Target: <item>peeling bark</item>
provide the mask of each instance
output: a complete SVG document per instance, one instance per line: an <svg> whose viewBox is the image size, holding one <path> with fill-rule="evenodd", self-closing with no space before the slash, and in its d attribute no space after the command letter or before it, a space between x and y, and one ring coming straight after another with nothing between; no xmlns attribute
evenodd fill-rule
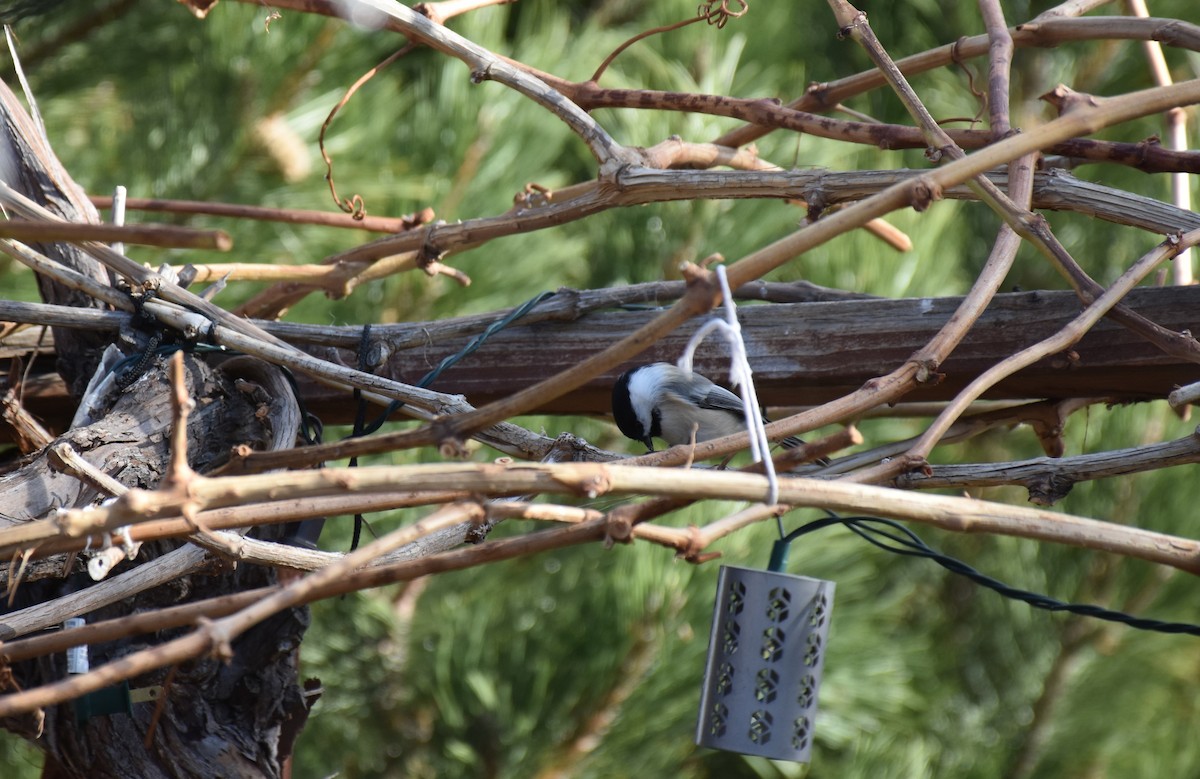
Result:
<svg viewBox="0 0 1200 779"><path fill-rule="evenodd" d="M7 86L0 81L0 179L54 213L69 221L95 223L100 221L97 211L85 194L64 169L41 132ZM73 395L80 396L94 371L103 351L111 339L106 332L54 328L58 357L57 367ZM77 247L62 243L42 244L32 243L31 247L63 265L103 283L109 283L108 275L100 264ZM82 293L39 275L38 284L44 302L86 308L105 308L103 304Z"/></svg>

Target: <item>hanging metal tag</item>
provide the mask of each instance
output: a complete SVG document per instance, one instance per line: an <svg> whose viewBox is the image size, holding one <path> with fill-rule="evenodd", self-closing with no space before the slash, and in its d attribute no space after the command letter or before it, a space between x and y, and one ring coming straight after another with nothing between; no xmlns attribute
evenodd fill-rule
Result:
<svg viewBox="0 0 1200 779"><path fill-rule="evenodd" d="M782 760L809 762L818 695L835 586L834 582L770 571L724 566L720 571L696 740L702 746Z"/></svg>

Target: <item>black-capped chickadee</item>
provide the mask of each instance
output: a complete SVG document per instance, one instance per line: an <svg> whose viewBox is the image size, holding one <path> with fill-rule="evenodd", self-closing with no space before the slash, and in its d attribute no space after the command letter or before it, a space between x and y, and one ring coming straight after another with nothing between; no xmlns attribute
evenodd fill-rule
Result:
<svg viewBox="0 0 1200 779"><path fill-rule="evenodd" d="M739 396L698 374L687 372L670 363L659 362L633 368L620 376L613 388L612 405L615 420L622 433L629 438L643 443L653 452L653 437L659 437L672 446L690 443L695 429L695 440L699 442L741 432L746 429L742 400ZM793 437L780 443L790 449L804 442Z"/></svg>

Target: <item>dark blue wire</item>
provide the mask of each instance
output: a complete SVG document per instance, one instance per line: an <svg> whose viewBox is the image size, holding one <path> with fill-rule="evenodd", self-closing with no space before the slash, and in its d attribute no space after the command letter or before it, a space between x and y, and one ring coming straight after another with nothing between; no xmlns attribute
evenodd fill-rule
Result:
<svg viewBox="0 0 1200 779"><path fill-rule="evenodd" d="M554 291L544 291L515 309L505 316L492 323L456 353L445 357L440 363L421 378L415 386L426 388L438 378L442 372L476 351L496 333L512 324L546 299L556 294ZM389 416L404 405L404 401L394 400L377 419L365 427L360 435L368 435L378 430L387 420Z"/></svg>
<svg viewBox="0 0 1200 779"><path fill-rule="evenodd" d="M426 374L416 385L423 388L428 387L442 372L476 351L493 335L527 314L531 310L556 292L544 291L515 309L505 316L493 322L455 354L447 356L433 369ZM387 420L389 416L404 405L403 401L393 400L376 420L369 424L364 424L366 406L360 390L356 388L354 394L357 405L356 417L350 438L365 436L377 431ZM364 326L359 348L359 370L366 370L365 357L370 338L370 324ZM358 546L364 525L370 528L362 514L356 514L350 549L354 551ZM349 467L356 467L359 459L355 457L350 460Z"/></svg>
<svg viewBox="0 0 1200 779"><path fill-rule="evenodd" d="M931 548L912 531L895 521L876 517L842 517L827 511L829 517L812 521L789 533L783 540L788 543L803 535L834 525L843 525L862 538L878 548L897 554L930 559L946 569L964 577L1005 597L1025 603L1035 608L1056 612L1066 612L1127 625L1136 629L1175 634L1200 635L1200 625L1171 622L1142 618L1094 605L1063 602L1046 595L1018 589L986 575L963 562Z"/></svg>

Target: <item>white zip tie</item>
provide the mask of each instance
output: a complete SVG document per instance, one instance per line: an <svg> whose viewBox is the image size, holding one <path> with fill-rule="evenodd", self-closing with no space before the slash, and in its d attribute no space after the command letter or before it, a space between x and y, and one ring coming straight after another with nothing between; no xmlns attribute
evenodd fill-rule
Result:
<svg viewBox="0 0 1200 779"><path fill-rule="evenodd" d="M704 323L691 338L677 364L680 369L691 373L695 349L711 331L716 330L725 336L731 347L730 381L740 392L747 429L750 433L751 454L754 461L763 463L769 486L766 505L775 505L778 501L778 484L773 462L769 454L769 443L747 356L735 305L729 286L724 265L718 265L716 270L722 293L725 319L714 316Z"/></svg>
<svg viewBox="0 0 1200 779"><path fill-rule="evenodd" d="M111 208L112 225L117 226L124 226L125 222L126 203L127 195L127 188L122 185L117 185L114 190ZM111 249L119 254L125 254L125 246L124 242L117 241L112 243Z"/></svg>
<svg viewBox="0 0 1200 779"><path fill-rule="evenodd" d="M83 674L89 671L88 645L85 644L71 647L66 649L67 669L67 674ZM86 624L86 620L80 617L73 617L65 620L62 626L65 631L82 627Z"/></svg>

